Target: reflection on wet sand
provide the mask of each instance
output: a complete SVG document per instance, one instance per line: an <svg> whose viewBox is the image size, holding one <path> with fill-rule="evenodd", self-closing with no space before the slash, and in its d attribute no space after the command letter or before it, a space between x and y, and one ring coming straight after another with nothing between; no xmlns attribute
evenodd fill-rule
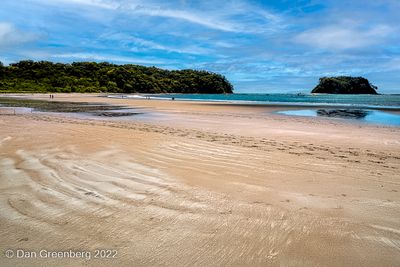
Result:
<svg viewBox="0 0 400 267"><path fill-rule="evenodd" d="M276 113L285 115L296 116L315 117L319 117L341 119L347 119L350 121L369 123L376 124L392 126L400 126L400 115L386 112L378 110L364 109L356 109L344 108L340 109L324 108L319 109L307 109L293 110L279 111Z"/></svg>
<svg viewBox="0 0 400 267"><path fill-rule="evenodd" d="M358 119L362 119L366 117L367 115L371 113L371 112L367 110L357 109L320 109L316 111L316 112L318 116L328 117L347 118Z"/></svg>

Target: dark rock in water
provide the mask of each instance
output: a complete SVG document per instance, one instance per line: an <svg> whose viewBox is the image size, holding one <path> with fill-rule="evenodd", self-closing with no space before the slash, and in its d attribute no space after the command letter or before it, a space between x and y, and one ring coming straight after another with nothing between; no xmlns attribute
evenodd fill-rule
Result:
<svg viewBox="0 0 400 267"><path fill-rule="evenodd" d="M353 109L320 109L316 111L318 116L328 117L345 118L356 119L360 119L364 118L369 114L369 110Z"/></svg>
<svg viewBox="0 0 400 267"><path fill-rule="evenodd" d="M338 94L376 94L377 87L371 84L370 84L368 80L362 77L337 76L339 77L326 77L320 78L319 83L312 91L312 93L317 93Z"/></svg>
<svg viewBox="0 0 400 267"><path fill-rule="evenodd" d="M97 112L92 114L103 117L119 117L130 116L142 114L143 113L134 112L136 113L130 112Z"/></svg>

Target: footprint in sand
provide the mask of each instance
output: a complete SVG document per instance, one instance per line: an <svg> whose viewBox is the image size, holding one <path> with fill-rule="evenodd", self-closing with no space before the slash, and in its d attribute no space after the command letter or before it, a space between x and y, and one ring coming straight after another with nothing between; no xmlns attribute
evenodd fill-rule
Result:
<svg viewBox="0 0 400 267"><path fill-rule="evenodd" d="M0 146L2 146L2 144L9 140L13 139L12 138L11 136L8 136L4 138L0 141Z"/></svg>

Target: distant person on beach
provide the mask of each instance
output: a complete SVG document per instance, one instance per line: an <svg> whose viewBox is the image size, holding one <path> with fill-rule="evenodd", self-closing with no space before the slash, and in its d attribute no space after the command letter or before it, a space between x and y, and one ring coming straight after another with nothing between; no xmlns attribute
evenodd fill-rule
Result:
<svg viewBox="0 0 400 267"><path fill-rule="evenodd" d="M172 100L175 100L174 96L173 98L172 96Z"/></svg>

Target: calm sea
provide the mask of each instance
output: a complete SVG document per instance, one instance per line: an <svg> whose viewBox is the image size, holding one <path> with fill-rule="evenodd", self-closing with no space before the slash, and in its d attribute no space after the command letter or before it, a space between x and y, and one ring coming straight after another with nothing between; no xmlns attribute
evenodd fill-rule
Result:
<svg viewBox="0 0 400 267"><path fill-rule="evenodd" d="M322 117L334 119L344 119L367 123L395 126L400 126L400 115L388 112L391 111L400 110L400 94L384 95L356 95L304 94L158 94L156 95L111 95L108 97L123 98L143 98L150 97L150 99L161 99L193 101L201 101L224 102L239 104L280 105L298 107L298 109L292 110L283 110L276 113L292 116L301 116Z"/></svg>
<svg viewBox="0 0 400 267"><path fill-rule="evenodd" d="M309 94L232 94L163 94L159 95L147 95L152 98L167 99L172 99L173 96L176 100L218 101L238 103L263 104L280 104L312 106L324 105L331 106L347 106L369 108L400 108L400 94L392 95L341 95L317 94L315 95Z"/></svg>
<svg viewBox="0 0 400 267"><path fill-rule="evenodd" d="M301 107L301 109L291 110L283 110L276 113L292 116L300 116L323 117L335 119L345 119L359 122L395 126L400 126L400 115L385 112L391 110L400 110L400 94L394 95L348 95L312 94L224 94L220 95L212 94L161 94L156 95L146 95L152 99L171 99L190 101L203 101L224 102L240 104L283 105ZM147 97L140 95L125 95L124 98L142 98ZM114 98L119 96L110 96Z"/></svg>

